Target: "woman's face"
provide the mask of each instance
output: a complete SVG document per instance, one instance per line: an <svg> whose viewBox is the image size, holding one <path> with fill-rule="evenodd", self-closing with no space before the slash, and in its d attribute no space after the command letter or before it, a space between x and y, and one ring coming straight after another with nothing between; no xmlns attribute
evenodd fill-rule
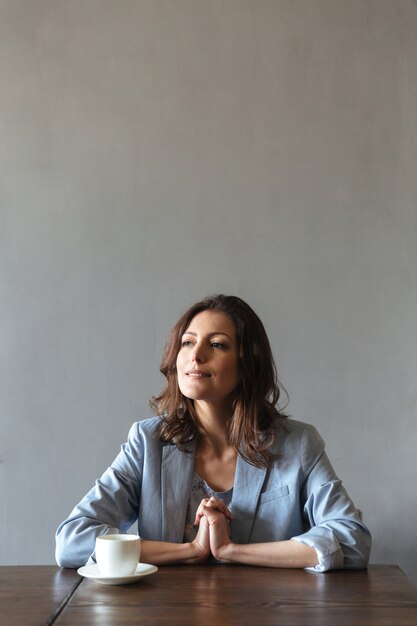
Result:
<svg viewBox="0 0 417 626"><path fill-rule="evenodd" d="M219 405L225 404L239 383L238 362L238 351L235 324L226 314L216 311L206 310L198 314L192 319L181 340L181 345L176 361L178 384L183 395L195 401L204 401Z"/></svg>

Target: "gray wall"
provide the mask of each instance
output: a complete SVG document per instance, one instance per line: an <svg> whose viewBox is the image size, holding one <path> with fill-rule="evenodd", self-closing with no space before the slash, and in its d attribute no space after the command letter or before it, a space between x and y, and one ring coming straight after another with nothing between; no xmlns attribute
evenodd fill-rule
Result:
<svg viewBox="0 0 417 626"><path fill-rule="evenodd" d="M53 563L55 528L116 455L133 419L149 417L148 397L160 390L159 360L169 329L179 313L193 301L211 292L235 293L248 300L266 323L294 417L314 423L326 439L329 455L374 534L373 562L397 562L417 583L417 424L417 332L417 4L410 0L0 0L0 197L1 201L0 366L1 419L0 446L0 558L2 563Z"/></svg>

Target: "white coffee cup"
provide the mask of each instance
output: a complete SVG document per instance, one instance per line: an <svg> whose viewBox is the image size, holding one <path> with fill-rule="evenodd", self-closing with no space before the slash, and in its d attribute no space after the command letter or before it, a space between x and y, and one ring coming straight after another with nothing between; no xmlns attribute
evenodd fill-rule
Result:
<svg viewBox="0 0 417 626"><path fill-rule="evenodd" d="M112 534L96 537L96 550L95 552L96 560L101 576L118 577L128 576L134 573L140 559L140 539L137 535L129 534Z"/></svg>

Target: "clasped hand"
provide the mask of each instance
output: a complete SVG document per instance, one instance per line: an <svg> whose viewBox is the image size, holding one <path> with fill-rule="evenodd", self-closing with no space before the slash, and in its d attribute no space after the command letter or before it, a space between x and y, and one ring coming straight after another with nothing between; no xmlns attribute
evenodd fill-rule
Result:
<svg viewBox="0 0 417 626"><path fill-rule="evenodd" d="M197 551L199 563L205 561L212 555L218 560L224 562L228 562L227 555L227 548L232 545L230 534L230 522L233 518L231 513L223 502L214 497L202 499L196 513L195 524L199 528L193 543Z"/></svg>

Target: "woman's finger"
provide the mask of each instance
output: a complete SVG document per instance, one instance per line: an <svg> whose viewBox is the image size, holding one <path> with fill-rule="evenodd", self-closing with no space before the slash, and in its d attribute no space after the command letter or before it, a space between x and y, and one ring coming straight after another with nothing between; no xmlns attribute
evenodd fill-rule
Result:
<svg viewBox="0 0 417 626"><path fill-rule="evenodd" d="M206 498L202 500L197 510L195 520L195 525L199 524L201 518L205 515L209 514L210 510L218 511L224 515L228 521L231 521L233 518L232 514L223 502L214 497Z"/></svg>
<svg viewBox="0 0 417 626"><path fill-rule="evenodd" d="M206 506L209 500L209 498L204 498L200 503L196 513L195 521L194 524L197 525L199 524L201 517L203 517L204 513L204 506Z"/></svg>
<svg viewBox="0 0 417 626"><path fill-rule="evenodd" d="M225 515L227 519L231 520L234 518L233 517L230 511L227 507L224 502L212 496L205 505L211 507L220 511Z"/></svg>

